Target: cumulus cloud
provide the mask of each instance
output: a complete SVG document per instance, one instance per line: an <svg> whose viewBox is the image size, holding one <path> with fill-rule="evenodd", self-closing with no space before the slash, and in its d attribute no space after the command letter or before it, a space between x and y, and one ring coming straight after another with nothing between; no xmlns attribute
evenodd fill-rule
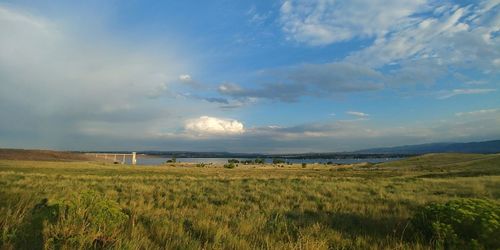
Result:
<svg viewBox="0 0 500 250"><path fill-rule="evenodd" d="M202 116L195 119L191 119L186 122L185 126L185 130L190 133L197 135L230 135L241 134L245 132L244 125L240 122L236 120L230 119L219 118L206 116Z"/></svg>
<svg viewBox="0 0 500 250"><path fill-rule="evenodd" d="M439 93L437 98L440 99L446 99L459 95L467 95L480 94L484 94L494 92L497 90L495 89L452 89L454 90L447 91L443 91Z"/></svg>
<svg viewBox="0 0 500 250"><path fill-rule="evenodd" d="M179 76L179 80L182 82L190 82L192 81L192 77L190 75L186 74L183 74Z"/></svg>

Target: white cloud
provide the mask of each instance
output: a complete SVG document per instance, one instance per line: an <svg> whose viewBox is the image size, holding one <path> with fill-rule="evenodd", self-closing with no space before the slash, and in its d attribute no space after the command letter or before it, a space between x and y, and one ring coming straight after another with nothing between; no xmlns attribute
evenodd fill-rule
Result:
<svg viewBox="0 0 500 250"><path fill-rule="evenodd" d="M478 69L487 74L498 72L500 57L500 5L498 1L479 1L466 6L460 6L449 3L429 0L387 0L377 1L363 0L343 1L325 0L319 1L297 0L287 0L281 5L280 20L284 31L288 39L314 46L318 46L356 39L373 39L372 43L360 50L353 52L343 60L347 62L377 69L387 65L399 65L401 68L393 67L394 82L405 83L405 79L423 78L429 85L448 71L448 65L455 68ZM413 72L410 78L399 74L399 70ZM429 69L433 69L430 76L426 76ZM422 61L419 67L414 67L418 61Z"/></svg>
<svg viewBox="0 0 500 250"><path fill-rule="evenodd" d="M411 67L413 61L425 60L426 64L435 67L441 67L452 64L456 67L468 67L479 68L483 70L494 70L494 60L500 56L500 43L496 34L500 30L500 26L493 20L500 19L499 8L484 7L484 1L476 5L461 7L441 3L440 11L426 14L408 19L407 25L399 27L395 26L391 28L392 31L383 36L377 37L374 43L362 50L352 53L346 60L357 63L364 63L376 68L392 63L408 62Z"/></svg>
<svg viewBox="0 0 500 250"><path fill-rule="evenodd" d="M500 109L481 109L483 110L478 110L466 112L459 112L454 115L461 117L462 116L470 116L487 115L496 113L500 113Z"/></svg>
<svg viewBox="0 0 500 250"><path fill-rule="evenodd" d="M343 1L325 0L320 1L300 0L287 0L282 4L280 12L280 20L283 26L283 30L288 36L288 38L311 45L324 45L336 42L348 40L358 37L364 38L369 37L382 36L398 28L406 25L411 20L410 16L429 7L426 0L384 0L380 1L360 0Z"/></svg>
<svg viewBox="0 0 500 250"><path fill-rule="evenodd" d="M359 117L368 117L369 115L369 114L361 112L355 111L347 111L346 114L347 114Z"/></svg>
<svg viewBox="0 0 500 250"><path fill-rule="evenodd" d="M241 134L245 132L244 125L240 122L236 120L230 119L219 118L206 116L202 116L195 119L188 120L185 125L185 130L191 133L198 135L228 135Z"/></svg>
<svg viewBox="0 0 500 250"><path fill-rule="evenodd" d="M446 99L459 95L463 95L480 94L484 94L494 92L497 90L495 89L452 89L454 90L447 91L443 91L440 93L439 94L437 98L440 99Z"/></svg>
<svg viewBox="0 0 500 250"><path fill-rule="evenodd" d="M190 75L186 74L183 74L179 76L179 80L182 82L192 82L192 77Z"/></svg>
<svg viewBox="0 0 500 250"><path fill-rule="evenodd" d="M266 21L269 17L271 13L270 12L264 13L260 13L257 9L255 5L254 5L247 11L246 15L248 16L248 21L249 23L257 25L261 25L266 22Z"/></svg>

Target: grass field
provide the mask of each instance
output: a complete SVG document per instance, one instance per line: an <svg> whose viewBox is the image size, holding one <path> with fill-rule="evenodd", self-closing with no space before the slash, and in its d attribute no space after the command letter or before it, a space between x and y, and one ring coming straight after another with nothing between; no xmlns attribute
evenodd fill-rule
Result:
<svg viewBox="0 0 500 250"><path fill-rule="evenodd" d="M470 197L500 201L500 155L432 154L389 163L343 166L309 165L304 168L298 165L280 167L266 166L240 166L233 169L212 166L203 168L187 165L145 167L117 165L93 162L0 161L0 249L28 249L59 248L63 249L94 248L138 249L375 249L427 249L433 246L413 235L408 227L409 218L423 205L430 202L443 202L459 197ZM105 211L92 209L95 204L105 207ZM56 204L70 204L63 208Z"/></svg>

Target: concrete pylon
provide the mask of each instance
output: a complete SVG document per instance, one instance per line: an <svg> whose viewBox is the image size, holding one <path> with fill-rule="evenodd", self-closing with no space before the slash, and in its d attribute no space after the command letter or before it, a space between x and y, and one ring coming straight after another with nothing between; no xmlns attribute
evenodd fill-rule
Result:
<svg viewBox="0 0 500 250"><path fill-rule="evenodd" d="M136 156L136 152L132 152L132 165L136 165L137 161Z"/></svg>

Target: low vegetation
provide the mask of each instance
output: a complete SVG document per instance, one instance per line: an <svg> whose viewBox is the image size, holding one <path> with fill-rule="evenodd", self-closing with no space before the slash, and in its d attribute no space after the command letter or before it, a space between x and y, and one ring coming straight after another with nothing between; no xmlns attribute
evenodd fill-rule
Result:
<svg viewBox="0 0 500 250"><path fill-rule="evenodd" d="M462 155L447 154L422 156L391 163L350 165L296 164L280 167L276 165L242 164L231 169L213 165L189 166L181 164L152 167L115 165L107 163L83 162L0 161L0 249L241 249L414 249L457 248L498 249L498 213L498 203L500 199L500 155Z"/></svg>
<svg viewBox="0 0 500 250"><path fill-rule="evenodd" d="M442 204L438 203L431 204L426 206L417 212L412 220L412 225L414 230L438 248L451 249L457 249L461 248L468 249L496 249L500 248L500 210L500 203L488 200L476 199L457 199Z"/></svg>

